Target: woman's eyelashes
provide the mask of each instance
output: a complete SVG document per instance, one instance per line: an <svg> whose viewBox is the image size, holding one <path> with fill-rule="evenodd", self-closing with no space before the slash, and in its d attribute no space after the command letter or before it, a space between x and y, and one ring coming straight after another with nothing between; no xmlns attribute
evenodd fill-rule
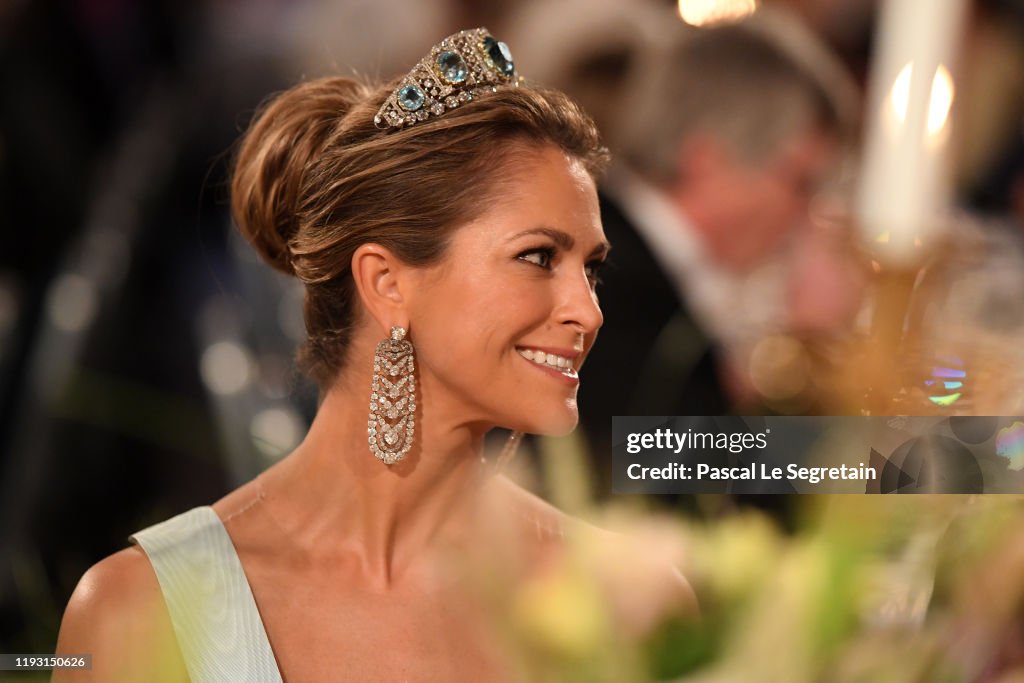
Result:
<svg viewBox="0 0 1024 683"><path fill-rule="evenodd" d="M521 261L549 271L553 269L558 252L557 248L552 246L538 247L526 250L518 254L516 258ZM604 258L592 260L586 263L584 269L586 276L592 287L599 285L601 281L599 274L604 264Z"/></svg>
<svg viewBox="0 0 1024 683"><path fill-rule="evenodd" d="M550 270L557 251L554 247L538 247L524 251L517 255L517 259L534 265L546 270Z"/></svg>
<svg viewBox="0 0 1024 683"><path fill-rule="evenodd" d="M600 277L600 273L605 263L604 259L596 259L586 264L586 273L589 281L590 281L592 288L596 288L602 281Z"/></svg>

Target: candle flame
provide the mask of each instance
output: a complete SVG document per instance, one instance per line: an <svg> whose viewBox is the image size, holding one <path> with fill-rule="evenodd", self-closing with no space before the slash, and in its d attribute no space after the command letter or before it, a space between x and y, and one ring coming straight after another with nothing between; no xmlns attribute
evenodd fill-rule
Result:
<svg viewBox="0 0 1024 683"><path fill-rule="evenodd" d="M913 63L907 63L900 71L893 84L890 94L890 100L892 108L897 120L901 127L905 124L909 103L909 98L910 86L913 73Z"/></svg>
<svg viewBox="0 0 1024 683"><path fill-rule="evenodd" d="M928 115L928 132L930 136L936 136L942 131L948 120L954 96L954 89L953 80L947 68L943 65L939 65L933 78L930 96Z"/></svg>
<svg viewBox="0 0 1024 683"><path fill-rule="evenodd" d="M678 13L682 20L694 26L704 26L719 23L735 21L753 13L758 8L758 0L678 0Z"/></svg>
<svg viewBox="0 0 1024 683"><path fill-rule="evenodd" d="M940 64L934 74L930 90L927 117L927 136L932 141L943 132L948 121L955 91L952 76L947 68ZM909 107L910 91L914 70L914 63L907 63L900 71L893 83L888 99L891 110L900 129L905 125Z"/></svg>

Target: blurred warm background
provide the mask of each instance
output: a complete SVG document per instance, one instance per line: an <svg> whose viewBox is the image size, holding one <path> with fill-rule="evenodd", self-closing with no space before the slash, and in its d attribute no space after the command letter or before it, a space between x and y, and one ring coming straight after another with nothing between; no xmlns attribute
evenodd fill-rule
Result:
<svg viewBox="0 0 1024 683"><path fill-rule="evenodd" d="M338 72L384 79L402 74L441 37L468 26L484 26L509 43L521 75L565 89L593 113L618 159L640 159L636 125L645 107L669 112L700 92L662 101L641 87L672 63L677 34L694 35L760 15L807 56L836 98L844 132L828 169L804 193L798 220L726 277L704 277L689 303L704 330L688 381L710 397L676 414L847 414L1020 415L1024 411L1024 1L955 2L844 0L558 0L472 2L468 0L12 1L0 5L0 198L6 246L0 250L0 652L51 653L64 604L85 568L124 545L130 532L222 496L297 445L316 407L316 389L293 370L292 353L304 335L299 287L265 268L230 229L226 181L233 144L264 97L301 79ZM608 492L608 437L598 425L566 441L525 443L520 476L573 512L637 532L640 554L679 545L678 561L703 600L705 622L666 623L628 647L585 621L560 621L527 600L523 618L540 644L532 651L555 680L658 680L688 674L700 681L999 681L1024 660L1021 513L1014 499L929 498L884 503L878 498L629 500L629 513ZM921 90L898 56L920 44L946 56ZM553 585L538 590L566 613L588 614L587 594ZM617 163L603 192L617 201L630 192L626 165ZM612 641L629 655L591 670L579 664ZM613 392L590 394L596 424L633 409L601 402ZM898 17L900 3L934 12L914 23ZM737 202L754 189L747 182L721 186ZM657 508L668 517L655 527L634 508ZM916 116L924 131L917 143L900 138ZM607 340L630 324L607 315ZM611 367L594 352L594 379ZM587 408L587 371L582 372L581 403Z"/></svg>

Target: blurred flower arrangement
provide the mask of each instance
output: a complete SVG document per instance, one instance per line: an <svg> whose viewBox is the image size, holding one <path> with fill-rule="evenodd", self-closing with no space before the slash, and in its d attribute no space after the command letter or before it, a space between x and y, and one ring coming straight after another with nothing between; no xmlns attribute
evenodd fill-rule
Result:
<svg viewBox="0 0 1024 683"><path fill-rule="evenodd" d="M718 683L762 681L853 683L1024 682L1024 501L1012 496L807 496L795 533L783 532L763 513L739 512L704 521L654 516L629 506L593 507L580 515L617 534L606 534L586 525L566 535L568 552L545 572L493 603L525 680L636 683L655 681ZM696 615L658 575L657 566L679 568L697 596L700 612Z"/></svg>

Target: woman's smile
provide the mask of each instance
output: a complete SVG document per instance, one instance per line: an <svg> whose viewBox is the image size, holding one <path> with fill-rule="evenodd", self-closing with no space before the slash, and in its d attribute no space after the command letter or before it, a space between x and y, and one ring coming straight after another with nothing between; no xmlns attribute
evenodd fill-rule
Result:
<svg viewBox="0 0 1024 683"><path fill-rule="evenodd" d="M574 385L579 383L579 377L575 365L575 360L579 355L579 351L554 350L547 348L542 349L537 347L517 347L516 349L519 355L535 367L549 375L555 377Z"/></svg>

